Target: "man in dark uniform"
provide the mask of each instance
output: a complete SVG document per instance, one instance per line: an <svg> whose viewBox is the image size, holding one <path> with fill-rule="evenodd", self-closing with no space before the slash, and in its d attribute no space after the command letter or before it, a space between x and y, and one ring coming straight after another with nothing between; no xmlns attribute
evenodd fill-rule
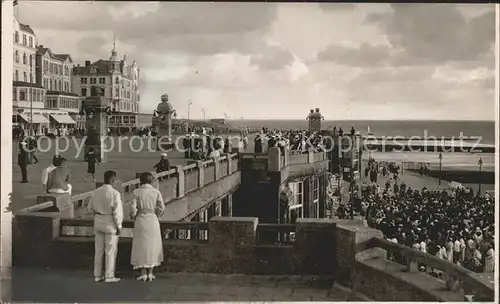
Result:
<svg viewBox="0 0 500 304"><path fill-rule="evenodd" d="M19 153L18 156L18 164L20 167L22 176L22 180L21 183L27 183L28 179L27 168L30 163L30 153L28 150L27 143L23 140L20 144L21 148Z"/></svg>

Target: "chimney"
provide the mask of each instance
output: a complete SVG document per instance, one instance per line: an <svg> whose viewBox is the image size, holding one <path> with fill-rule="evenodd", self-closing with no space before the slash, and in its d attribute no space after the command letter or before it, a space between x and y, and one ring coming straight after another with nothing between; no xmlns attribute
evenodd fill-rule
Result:
<svg viewBox="0 0 500 304"><path fill-rule="evenodd" d="M317 114L318 112L319 114L320 109L321 108L317 108L315 109Z"/></svg>
<svg viewBox="0 0 500 304"><path fill-rule="evenodd" d="M85 61L85 66L87 66L85 67L90 66L90 61Z"/></svg>
<svg viewBox="0 0 500 304"><path fill-rule="evenodd" d="M40 49L41 48L45 47L43 45L39 45Z"/></svg>
<svg viewBox="0 0 500 304"><path fill-rule="evenodd" d="M312 109L310 109L310 113L314 113L314 110Z"/></svg>

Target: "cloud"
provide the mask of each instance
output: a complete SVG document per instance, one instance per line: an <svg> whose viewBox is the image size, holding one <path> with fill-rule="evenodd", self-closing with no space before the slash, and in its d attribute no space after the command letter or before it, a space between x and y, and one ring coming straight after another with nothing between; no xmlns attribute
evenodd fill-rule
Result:
<svg viewBox="0 0 500 304"><path fill-rule="evenodd" d="M395 48L401 48L406 52L408 58L421 59L431 62L464 61L475 60L484 54L490 52L494 43L495 25L495 14L493 9L469 20L456 6L447 4L392 4L393 12L372 14L367 17L366 22L378 24L385 31L391 44Z"/></svg>
<svg viewBox="0 0 500 304"><path fill-rule="evenodd" d="M434 74L436 69L433 67L425 67L427 66L418 68L412 67L402 68L384 67L386 68L375 69L362 73L354 80L357 85L359 82L370 83L379 83L383 82L390 83L413 82L418 82L427 79L431 78Z"/></svg>
<svg viewBox="0 0 500 304"><path fill-rule="evenodd" d="M387 65L391 51L390 47L385 45L375 45L375 46L364 43L357 47L341 45L331 45L317 54L317 59L321 61L331 61L340 64L355 66L368 66Z"/></svg>
<svg viewBox="0 0 500 304"><path fill-rule="evenodd" d="M294 61L294 56L287 50L279 46L270 46L266 48L264 53L251 56L251 64L257 65L260 69L271 70L278 70L283 68L293 63Z"/></svg>
<svg viewBox="0 0 500 304"><path fill-rule="evenodd" d="M100 32L105 31L116 32L117 37L132 45L138 45L159 51L167 48L171 50L196 54L214 54L233 51L247 52L255 52L261 46L259 42L266 31L276 17L276 4L266 3L189 3L182 2L159 3L141 3L143 13L139 14L129 8L134 4L124 3L54 2L30 2L26 15L23 12L23 19L30 20L30 24L39 29L63 29L67 30ZM52 18L53 14L58 11L64 11L59 18Z"/></svg>
<svg viewBox="0 0 500 304"><path fill-rule="evenodd" d="M353 3L320 3L318 4L321 9L326 12L330 12L349 11L356 9L356 5Z"/></svg>

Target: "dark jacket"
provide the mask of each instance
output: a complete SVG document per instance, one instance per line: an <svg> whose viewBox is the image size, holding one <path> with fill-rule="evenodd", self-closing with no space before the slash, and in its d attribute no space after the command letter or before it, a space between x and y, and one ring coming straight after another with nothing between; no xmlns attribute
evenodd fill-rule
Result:
<svg viewBox="0 0 500 304"><path fill-rule="evenodd" d="M30 154L29 152L21 151L18 155L18 165L23 166L28 166L26 165L30 164Z"/></svg>
<svg viewBox="0 0 500 304"><path fill-rule="evenodd" d="M154 167L156 171L156 173L165 172L163 171L168 171L170 167L169 160L167 159L161 159Z"/></svg>

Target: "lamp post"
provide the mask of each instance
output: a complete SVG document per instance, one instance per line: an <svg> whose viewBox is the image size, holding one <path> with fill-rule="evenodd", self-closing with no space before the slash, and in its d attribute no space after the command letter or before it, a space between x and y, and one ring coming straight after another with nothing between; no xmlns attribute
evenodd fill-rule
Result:
<svg viewBox="0 0 500 304"><path fill-rule="evenodd" d="M441 185L442 173L442 152L440 152L439 155L439 185Z"/></svg>
<svg viewBox="0 0 500 304"><path fill-rule="evenodd" d="M185 131L189 132L189 128L190 112L190 108L192 104L191 100L189 100L188 103L188 114L186 128L187 130Z"/></svg>
<svg viewBox="0 0 500 304"><path fill-rule="evenodd" d="M483 163L482 158L480 158L478 162L479 169L479 173L481 173L478 175L481 175ZM480 196L481 192L481 188L482 184L481 180L481 176L479 176L478 195L479 194Z"/></svg>

